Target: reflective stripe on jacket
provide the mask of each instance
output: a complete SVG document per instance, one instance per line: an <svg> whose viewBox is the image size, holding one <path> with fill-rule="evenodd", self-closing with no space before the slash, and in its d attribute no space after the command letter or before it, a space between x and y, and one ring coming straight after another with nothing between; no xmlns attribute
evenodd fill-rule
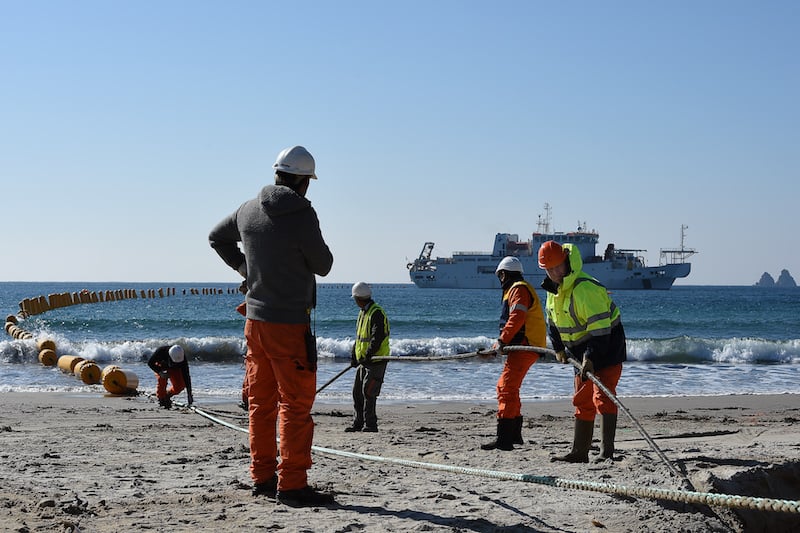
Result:
<svg viewBox="0 0 800 533"><path fill-rule="evenodd" d="M571 349L580 344L587 341L590 336L610 335L613 327L621 322L620 312L616 305L608 296L606 289L595 280L582 272L576 279L574 284L562 295L560 289L558 295L548 296L547 303L547 309L548 317L555 325L565 346Z"/></svg>
<svg viewBox="0 0 800 533"><path fill-rule="evenodd" d="M505 344L514 345L528 345L542 347L546 346L546 327L541 304L535 289L527 281L515 281L503 294L502 308L500 320L500 338ZM515 311L521 311L525 313L525 321L517 331L506 331L510 323L514 326L514 320L510 320ZM515 292L521 289L526 290L529 295L530 304L526 306L518 297L512 298ZM513 336L509 339L505 339L509 335ZM513 308L510 307L513 302Z"/></svg>
<svg viewBox="0 0 800 533"><path fill-rule="evenodd" d="M356 328L356 340L354 349L357 362L362 363L366 361L368 357L387 356L390 354L389 338L389 322L383 309L377 304L373 302L365 309L361 309L358 316ZM380 344L375 353L369 353L369 349L372 342L373 320L373 316L377 311L383 318L383 328L384 338L380 340Z"/></svg>

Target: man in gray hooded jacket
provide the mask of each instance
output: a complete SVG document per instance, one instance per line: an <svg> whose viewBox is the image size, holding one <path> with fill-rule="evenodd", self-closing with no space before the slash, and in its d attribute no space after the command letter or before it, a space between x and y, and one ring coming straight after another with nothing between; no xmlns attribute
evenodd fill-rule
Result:
<svg viewBox="0 0 800 533"><path fill-rule="evenodd" d="M214 227L209 236L210 244L227 264L245 277L247 286L245 335L247 343L246 365L251 460L250 473L254 483L253 494L275 497L278 502L293 506L325 505L334 502L331 495L318 492L307 484L307 471L311 466L311 450L314 424L310 414L315 396L316 380L316 344L310 325L310 314L316 303L316 275L325 276L332 268L333 257L322 236L316 212L305 197L311 179L316 179L314 158L303 146L294 146L281 151L275 163L275 185L265 186L257 197L248 201ZM280 413L280 466L277 462L276 425Z"/></svg>

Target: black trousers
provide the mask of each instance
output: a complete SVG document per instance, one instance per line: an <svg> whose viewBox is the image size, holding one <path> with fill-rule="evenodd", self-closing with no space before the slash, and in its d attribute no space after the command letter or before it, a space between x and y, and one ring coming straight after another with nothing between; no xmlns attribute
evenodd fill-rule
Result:
<svg viewBox="0 0 800 533"><path fill-rule="evenodd" d="M353 389L354 411L353 425L356 427L361 427L365 425L368 427L377 427L377 420L376 407L377 399L380 393L386 369L388 363L363 364L357 367Z"/></svg>

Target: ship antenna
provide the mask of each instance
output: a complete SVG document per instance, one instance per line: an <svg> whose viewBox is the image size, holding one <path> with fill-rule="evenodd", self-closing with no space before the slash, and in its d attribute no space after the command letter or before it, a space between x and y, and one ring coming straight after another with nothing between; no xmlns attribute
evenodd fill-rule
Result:
<svg viewBox="0 0 800 533"><path fill-rule="evenodd" d="M544 219L541 214L538 216L537 229L539 233L544 234L550 234L551 208L550 204L545 202L544 207L545 212Z"/></svg>
<svg viewBox="0 0 800 533"><path fill-rule="evenodd" d="M681 227L681 252L683 253L685 249L684 243L685 239L685 230L689 228L688 227L687 225L682 224Z"/></svg>
<svg viewBox="0 0 800 533"><path fill-rule="evenodd" d="M687 258L699 252L694 249L685 247L685 231L689 226L682 224L681 227L681 243L679 249L661 249L660 252L659 264L681 263L685 262Z"/></svg>

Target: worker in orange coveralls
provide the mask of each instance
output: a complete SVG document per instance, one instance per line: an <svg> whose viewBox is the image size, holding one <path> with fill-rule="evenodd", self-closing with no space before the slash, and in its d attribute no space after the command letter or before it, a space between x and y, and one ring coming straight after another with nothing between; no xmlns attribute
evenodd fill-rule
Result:
<svg viewBox="0 0 800 533"><path fill-rule="evenodd" d="M188 404L193 404L193 399L189 369L183 348L178 345L165 345L156 349L148 361L148 366L156 373L157 383L156 395L160 406L168 409L172 407L172 402L171 398L186 389ZM167 384L171 384L168 390Z"/></svg>
<svg viewBox="0 0 800 533"><path fill-rule="evenodd" d="M292 146L280 152L274 164L274 184L267 185L214 227L209 234L209 243L227 265L239 272L246 281L246 320L244 332L247 343L245 390L248 396L249 436L251 458L250 473L253 483L252 495L274 498L279 503L295 507L328 505L334 502L333 495L319 491L308 484L307 472L312 464L311 451L314 426L311 410L315 398L317 362L316 341L312 328L311 312L316 305L316 275L326 276L332 267L333 257L322 236L316 212L306 197L310 182L317 179L314 158L303 146ZM279 433L280 464L277 459L276 433Z"/></svg>
<svg viewBox="0 0 800 533"><path fill-rule="evenodd" d="M523 267L519 259L510 255L502 259L495 270L502 289L502 305L499 336L494 346L495 355L503 354L503 348L508 345L518 345L545 347L547 334L542 307L534 287L523 279ZM514 449L514 444L525 444L521 433L523 421L521 410L520 390L522 382L531 366L538 360L539 354L527 351L513 351L508 353L503 369L497 383L497 393L498 403L496 439L480 446L484 450L496 449L509 451Z"/></svg>

